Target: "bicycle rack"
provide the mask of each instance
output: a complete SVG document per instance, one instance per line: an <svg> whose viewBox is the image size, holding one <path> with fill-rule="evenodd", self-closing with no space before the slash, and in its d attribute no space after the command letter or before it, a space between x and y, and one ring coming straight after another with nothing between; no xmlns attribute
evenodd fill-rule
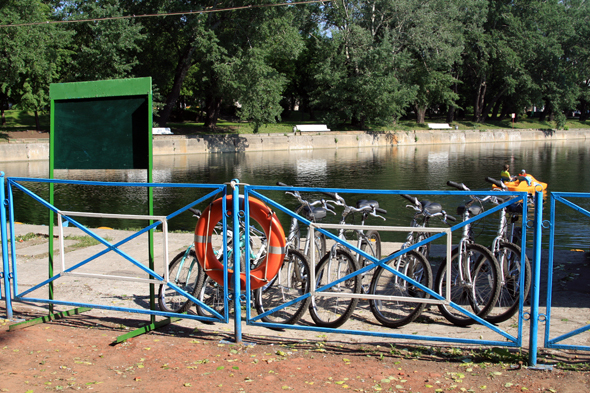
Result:
<svg viewBox="0 0 590 393"><path fill-rule="evenodd" d="M520 298L519 321L518 336L514 336L480 318L456 304L449 302L450 306L474 319L482 325L505 338L508 341L477 340L452 337L420 336L421 335L325 328L314 326L274 324L258 321L262 317L289 305L312 296L314 292L321 292L343 281L364 273L378 265L384 266L390 260L400 255L446 235L450 243L450 233L462 227L496 212L508 205L522 200L526 207L527 193L508 192L493 194L505 196L510 195L518 197L513 200L501 204L467 221L459 223L448 230L430 228L429 232L440 232L429 238L406 249L395 253L381 260L377 260L349 243L344 242L326 229L335 229L341 226L334 224L314 224L271 199L264 196L258 191L276 191L295 190L300 192L347 193L378 195L396 195L403 194L424 195L474 195L473 191L466 192L462 191L405 191L338 189L326 189L302 187L246 186L244 193L247 199L250 194L262 200L269 205L299 220L305 225L310 226L310 231L318 230L326 236L375 263L365 267L334 282L321 288L314 288L315 279L312 275L312 292L304 295L283 305L253 318L247 301L247 324L278 328L283 328L379 337L430 341L515 347L522 347L523 297ZM392 269L388 269L394 274L427 292L433 298L427 301L434 304L446 300L431 289L422 286L408 277ZM369 226L365 225L361 228L369 230L402 231L415 230L415 228L405 227ZM368 295L358 294L347 294L346 297L353 297L368 298ZM523 233L522 244L526 244L526 237ZM521 286L525 278L521 277ZM481 195L487 192L476 192ZM450 245L446 252L450 253ZM526 218L526 208L523 213ZM355 228L349 225L345 228ZM338 296L336 293L328 296Z"/></svg>
<svg viewBox="0 0 590 393"><path fill-rule="evenodd" d="M246 203L250 195L260 199L273 208L297 219L312 231L319 231L329 238L374 263L320 288L315 288L315 270L311 267L312 291L290 302L292 303L326 290L337 283L367 272L379 266L384 266L392 259L442 237L447 236L447 258L449 257L452 232L498 211L511 203L523 201L523 223L527 223L527 193L493 191L495 195L516 197L464 222L458 223L449 229L434 228L421 228L421 231L434 233L429 238L408 248L378 260L354 246L341 240L329 230L341 228L336 224L315 224L260 193L264 191L286 191L286 187L246 185L234 179L230 185L169 184L155 183L124 183L92 182L22 178L7 178L8 195L4 194L4 175L0 174L0 199L7 210L1 209L0 219L2 223L2 270L0 274L0 298L6 301L8 318L12 318L12 301L25 301L76 306L79 310L63 312L64 316L91 308L146 314L171 318L180 318L229 322L229 311L227 305L228 287L239 288L239 249L236 241L233 258L236 269L233 285L228 285L227 268L224 277L225 315L220 315L203 305L215 318L204 317L188 314L169 313L156 310L136 309L46 298L34 298L27 296L33 291L68 274L73 275L78 268L111 251L125 257L129 262L142 269L151 278L143 280L150 284L167 282L168 277L158 275L155 271L140 266L138 261L125 255L118 247L140 235L162 226L166 238L166 222L184 211L219 193L231 192L233 196L233 224L235 233L239 232L238 214L242 214L249 226L248 202L244 212L239 211L239 193L242 188ZM155 221L125 240L112 244L76 221L73 217L89 214L62 210L42 199L19 183L30 182L65 184L80 184L97 186L168 187L188 187L214 189L203 197L166 216L150 216L132 217ZM69 268L65 268L62 255L62 273L43 281L24 291L19 291L14 235L8 241L8 233L14 234L13 188L17 189L58 215L60 238L63 238L63 223L68 222L81 229L84 233L102 243L106 250ZM551 286L548 293L548 306L546 315L539 313L539 295L541 234L543 227L541 210L543 202L540 193L535 193L533 278L531 293L531 311L525 314L522 295L519 304L518 321L518 334L514 336L496 326L490 324L450 301L450 306L473 318L481 325L504 338L506 341L429 336L411 334L324 328L315 326L274 324L260 321L264 316L286 307L287 303L259 315L253 316L251 310L249 267L246 263L246 290L244 295L234 294L234 298L245 299L246 311L246 324L285 329L294 329L400 339L514 347L523 347L523 323L530 319L529 364L536 365L537 343L536 339L538 324L546 319L545 347L554 348L590 350L588 346L570 346L559 343L574 335L590 330L590 325L584 326L564 335L550 339L551 309ZM329 192L381 195L397 195L410 193L414 195L472 195L475 191L433 191L330 189L303 187L295 187L300 192ZM590 194L551 193L551 225L550 257L554 247L555 203L560 202L588 217L590 212L570 202L566 198L574 197L590 198ZM393 269L387 270L430 294L431 298L422 301L434 304L447 301L443 297ZM240 307L240 302L234 302L236 309L234 315L234 332L237 342L241 342L242 329ZM375 226L364 225L361 229L383 231L408 231L416 229L409 227ZM521 247L524 251L526 244L526 231L522 232ZM198 302L189 294L171 286L194 302ZM368 298L367 294L350 294L346 296ZM551 285L552 258L550 258L549 281ZM126 215L111 215L120 218L132 216ZM491 193L477 191L479 195ZM246 230L246 243L250 235ZM44 322L52 316L41 318ZM224 217L224 231L227 224ZM61 241L60 246L63 250L64 245Z"/></svg>

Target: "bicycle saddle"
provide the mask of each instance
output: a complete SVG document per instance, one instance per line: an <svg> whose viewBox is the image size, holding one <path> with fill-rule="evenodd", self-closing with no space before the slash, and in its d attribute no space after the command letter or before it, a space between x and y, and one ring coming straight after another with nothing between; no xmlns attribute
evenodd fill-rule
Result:
<svg viewBox="0 0 590 393"><path fill-rule="evenodd" d="M522 202L519 202L508 206L507 209L509 212L517 214L522 214L523 210L523 206Z"/></svg>
<svg viewBox="0 0 590 393"><path fill-rule="evenodd" d="M357 209L361 209L365 207L370 206L377 208L379 207L379 205L378 201L374 200L370 200L362 199L357 201L356 206Z"/></svg>
<svg viewBox="0 0 590 393"><path fill-rule="evenodd" d="M318 221L326 217L327 213L325 208L323 207L311 207L311 212L309 206L305 206L302 211L301 214L307 219L311 221Z"/></svg>
<svg viewBox="0 0 590 393"><path fill-rule="evenodd" d="M442 212L442 206L438 203L431 202L427 200L425 200L420 202L423 208L423 212L428 213L428 215L432 215L437 214Z"/></svg>
<svg viewBox="0 0 590 393"><path fill-rule="evenodd" d="M483 208L481 206L477 205L471 205L469 208L469 212L470 216L476 216L483 212ZM462 205L457 208L457 214L462 215L463 215L465 211L465 207L466 206Z"/></svg>

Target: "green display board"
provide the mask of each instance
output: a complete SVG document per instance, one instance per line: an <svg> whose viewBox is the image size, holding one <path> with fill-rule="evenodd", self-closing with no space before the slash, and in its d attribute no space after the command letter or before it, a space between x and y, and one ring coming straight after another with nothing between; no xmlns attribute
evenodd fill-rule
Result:
<svg viewBox="0 0 590 393"><path fill-rule="evenodd" d="M49 179L54 179L54 169L147 169L147 183L153 183L152 166L153 162L152 149L152 95L151 78L126 79L55 84L50 84L51 115L50 134ZM53 242L54 214L49 214L49 278L53 278L54 249ZM153 229L148 234L149 269L154 269L154 248ZM153 215L153 187L148 187L147 215ZM150 309L155 311L155 286L150 282ZM49 204L54 205L54 183L49 183ZM156 326L155 315L151 315L151 324L141 332L153 330ZM53 281L48 284L49 299L53 300ZM49 303L49 312L53 314L53 303Z"/></svg>
<svg viewBox="0 0 590 393"><path fill-rule="evenodd" d="M53 169L150 169L151 155L152 114L151 105L151 77L130 79L56 84L50 85L51 111L51 153Z"/></svg>

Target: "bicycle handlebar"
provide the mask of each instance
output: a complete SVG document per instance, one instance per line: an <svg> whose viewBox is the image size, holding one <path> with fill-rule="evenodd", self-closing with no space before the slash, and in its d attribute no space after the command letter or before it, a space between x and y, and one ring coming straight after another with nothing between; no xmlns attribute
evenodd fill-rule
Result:
<svg viewBox="0 0 590 393"><path fill-rule="evenodd" d="M189 211L196 217L200 217L202 213L200 210L192 208L188 208Z"/></svg>
<svg viewBox="0 0 590 393"><path fill-rule="evenodd" d="M456 188L462 191L470 191L470 190L467 186L462 183L457 183L452 181L448 181L447 184L448 186Z"/></svg>
<svg viewBox="0 0 590 393"><path fill-rule="evenodd" d="M485 181L491 183L504 190L508 189L507 188L504 183L498 180L494 179L490 177L487 177L486 176Z"/></svg>
<svg viewBox="0 0 590 393"><path fill-rule="evenodd" d="M416 197L411 196L406 194L401 194L401 196L409 201L413 204L419 207L421 206L421 204Z"/></svg>

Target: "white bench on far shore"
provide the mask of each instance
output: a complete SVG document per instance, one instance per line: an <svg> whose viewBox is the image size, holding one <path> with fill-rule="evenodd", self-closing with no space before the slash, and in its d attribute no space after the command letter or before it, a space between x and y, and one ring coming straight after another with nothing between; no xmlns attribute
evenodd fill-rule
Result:
<svg viewBox="0 0 590 393"><path fill-rule="evenodd" d="M172 135L173 133L170 128L166 128L154 127L152 129L152 134L155 135Z"/></svg>
<svg viewBox="0 0 590 393"><path fill-rule="evenodd" d="M297 125L293 127L293 132L295 133L299 131L300 132L323 132L332 131L324 124L307 124L303 125Z"/></svg>
<svg viewBox="0 0 590 393"><path fill-rule="evenodd" d="M449 124L445 123L428 123L429 130L430 129L452 129L452 128Z"/></svg>

